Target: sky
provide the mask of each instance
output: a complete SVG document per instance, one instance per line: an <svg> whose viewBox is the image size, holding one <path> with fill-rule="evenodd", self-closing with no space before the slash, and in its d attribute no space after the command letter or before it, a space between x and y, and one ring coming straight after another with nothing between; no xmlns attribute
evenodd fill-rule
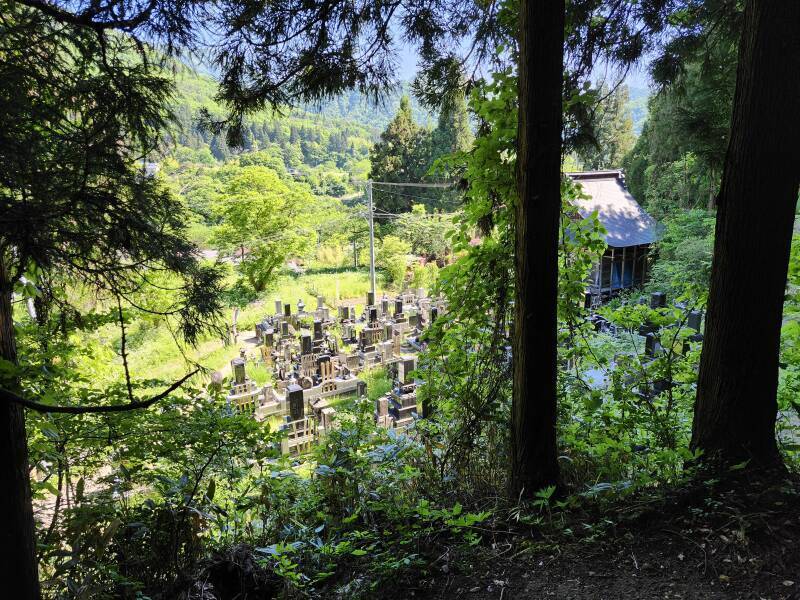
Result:
<svg viewBox="0 0 800 600"><path fill-rule="evenodd" d="M416 74L419 57L415 49L407 44L402 44L398 43L398 49L396 59L398 67L397 74L398 79L405 81L412 81ZM630 87L635 88L646 89L650 87L650 80L646 64L641 64L630 69L625 78L625 83ZM602 67L596 69L592 80L600 80L606 77L610 77L615 81L613 72L606 73L606 69Z"/></svg>

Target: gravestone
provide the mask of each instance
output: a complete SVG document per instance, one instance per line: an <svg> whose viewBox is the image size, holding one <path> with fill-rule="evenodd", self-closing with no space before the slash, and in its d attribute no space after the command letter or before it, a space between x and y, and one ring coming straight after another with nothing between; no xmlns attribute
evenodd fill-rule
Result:
<svg viewBox="0 0 800 600"><path fill-rule="evenodd" d="M286 318L290 318L291 316L291 304L287 303L285 304L284 305L284 317Z"/></svg>
<svg viewBox="0 0 800 600"><path fill-rule="evenodd" d="M402 384L412 383L413 381L410 376L410 374L416 367L416 358L405 358L398 363L398 381Z"/></svg>
<svg viewBox="0 0 800 600"><path fill-rule="evenodd" d="M376 402L376 413L379 420L383 420L388 414L388 398L385 396L381 396Z"/></svg>
<svg viewBox="0 0 800 600"><path fill-rule="evenodd" d="M366 301L367 307L369 307L374 306L375 302L375 296L374 292L368 292L367 295L367 303Z"/></svg>
<svg viewBox="0 0 800 600"><path fill-rule="evenodd" d="M303 334L301 337L301 354L306 355L312 353L312 337L308 334Z"/></svg>
<svg viewBox="0 0 800 600"><path fill-rule="evenodd" d="M400 297L395 300L394 314L395 316L402 315L403 311L403 301Z"/></svg>
<svg viewBox="0 0 800 600"><path fill-rule="evenodd" d="M313 326L313 339L316 341L322 340L323 336L322 321L320 320L315 320Z"/></svg>
<svg viewBox="0 0 800 600"><path fill-rule="evenodd" d="M641 336L646 336L649 334L657 332L659 328L657 326L650 323L645 323L640 325L638 329L638 334Z"/></svg>
<svg viewBox="0 0 800 600"><path fill-rule="evenodd" d="M393 336L392 340L393 344L393 354L399 355L401 351L402 343L402 335L398 331L393 331Z"/></svg>
<svg viewBox="0 0 800 600"><path fill-rule="evenodd" d="M283 300L277 299L275 301L275 314L279 316L280 315L282 314L282 310L283 306L282 301Z"/></svg>
<svg viewBox="0 0 800 600"><path fill-rule="evenodd" d="M301 386L296 384L290 384L287 388L288 401L289 405L289 414L291 421L296 421L302 419L304 415L304 403L303 390Z"/></svg>
<svg viewBox="0 0 800 600"><path fill-rule="evenodd" d="M657 354L661 347L658 340L657 336L653 333L648 333L645 337L645 354L648 356L653 357Z"/></svg>
<svg viewBox="0 0 800 600"><path fill-rule="evenodd" d="M241 358L236 358L231 361L234 377L235 384L244 384L246 380L245 365L245 359L240 357Z"/></svg>
<svg viewBox="0 0 800 600"><path fill-rule="evenodd" d="M652 292L650 299L650 309L662 308L666 307L666 294L663 292Z"/></svg>
<svg viewBox="0 0 800 600"><path fill-rule="evenodd" d="M700 330L702 317L702 312L698 310L694 310L689 313L687 320L687 326L697 332L701 331Z"/></svg>

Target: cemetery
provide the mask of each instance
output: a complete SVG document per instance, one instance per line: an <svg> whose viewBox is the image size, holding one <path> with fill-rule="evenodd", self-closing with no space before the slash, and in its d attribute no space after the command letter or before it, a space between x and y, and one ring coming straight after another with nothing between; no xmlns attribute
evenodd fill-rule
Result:
<svg viewBox="0 0 800 600"><path fill-rule="evenodd" d="M232 377L226 400L234 411L252 415L256 420L281 419L280 429L286 433L280 442L282 454L297 454L308 450L312 443L335 426L336 404L342 398L366 396L366 384L358 375L364 371L378 367L385 368L393 385L391 391L377 399L375 406L375 420L378 425L404 432L419 414L413 371L417 363L417 354L425 345L420 336L444 309L443 300L428 297L424 289L420 288L412 292L404 292L391 299L384 295L378 300L373 292L368 292L363 312L357 316L355 307L341 304L333 314L323 298L318 296L316 310L309 311L301 299L296 306L276 299L274 314L266 316L254 326L257 351L248 356L244 349L231 361ZM266 366L272 372L272 382L259 386L247 376L247 363Z"/></svg>

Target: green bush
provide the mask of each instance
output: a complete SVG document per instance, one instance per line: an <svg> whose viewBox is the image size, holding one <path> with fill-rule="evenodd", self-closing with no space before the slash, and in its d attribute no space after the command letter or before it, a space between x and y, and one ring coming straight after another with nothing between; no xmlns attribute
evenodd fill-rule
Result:
<svg viewBox="0 0 800 600"><path fill-rule="evenodd" d="M411 245L407 242L393 235L388 235L383 239L376 256L376 265L386 272L389 283L401 287L405 279L408 263L408 256L411 251Z"/></svg>

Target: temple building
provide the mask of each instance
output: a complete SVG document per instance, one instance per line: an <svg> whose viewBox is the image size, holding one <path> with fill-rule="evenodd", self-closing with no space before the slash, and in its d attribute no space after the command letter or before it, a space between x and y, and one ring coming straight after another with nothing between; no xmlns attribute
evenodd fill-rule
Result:
<svg viewBox="0 0 800 600"><path fill-rule="evenodd" d="M599 262L592 271L587 290L594 298L600 299L614 295L622 290L640 286L645 282L648 274L648 256L652 245L658 239L659 225L637 202L625 187L624 176L621 170L608 170L573 173L566 174L582 186L586 198L574 201L579 213L584 218L596 211L600 222L606 230L607 249Z"/></svg>

